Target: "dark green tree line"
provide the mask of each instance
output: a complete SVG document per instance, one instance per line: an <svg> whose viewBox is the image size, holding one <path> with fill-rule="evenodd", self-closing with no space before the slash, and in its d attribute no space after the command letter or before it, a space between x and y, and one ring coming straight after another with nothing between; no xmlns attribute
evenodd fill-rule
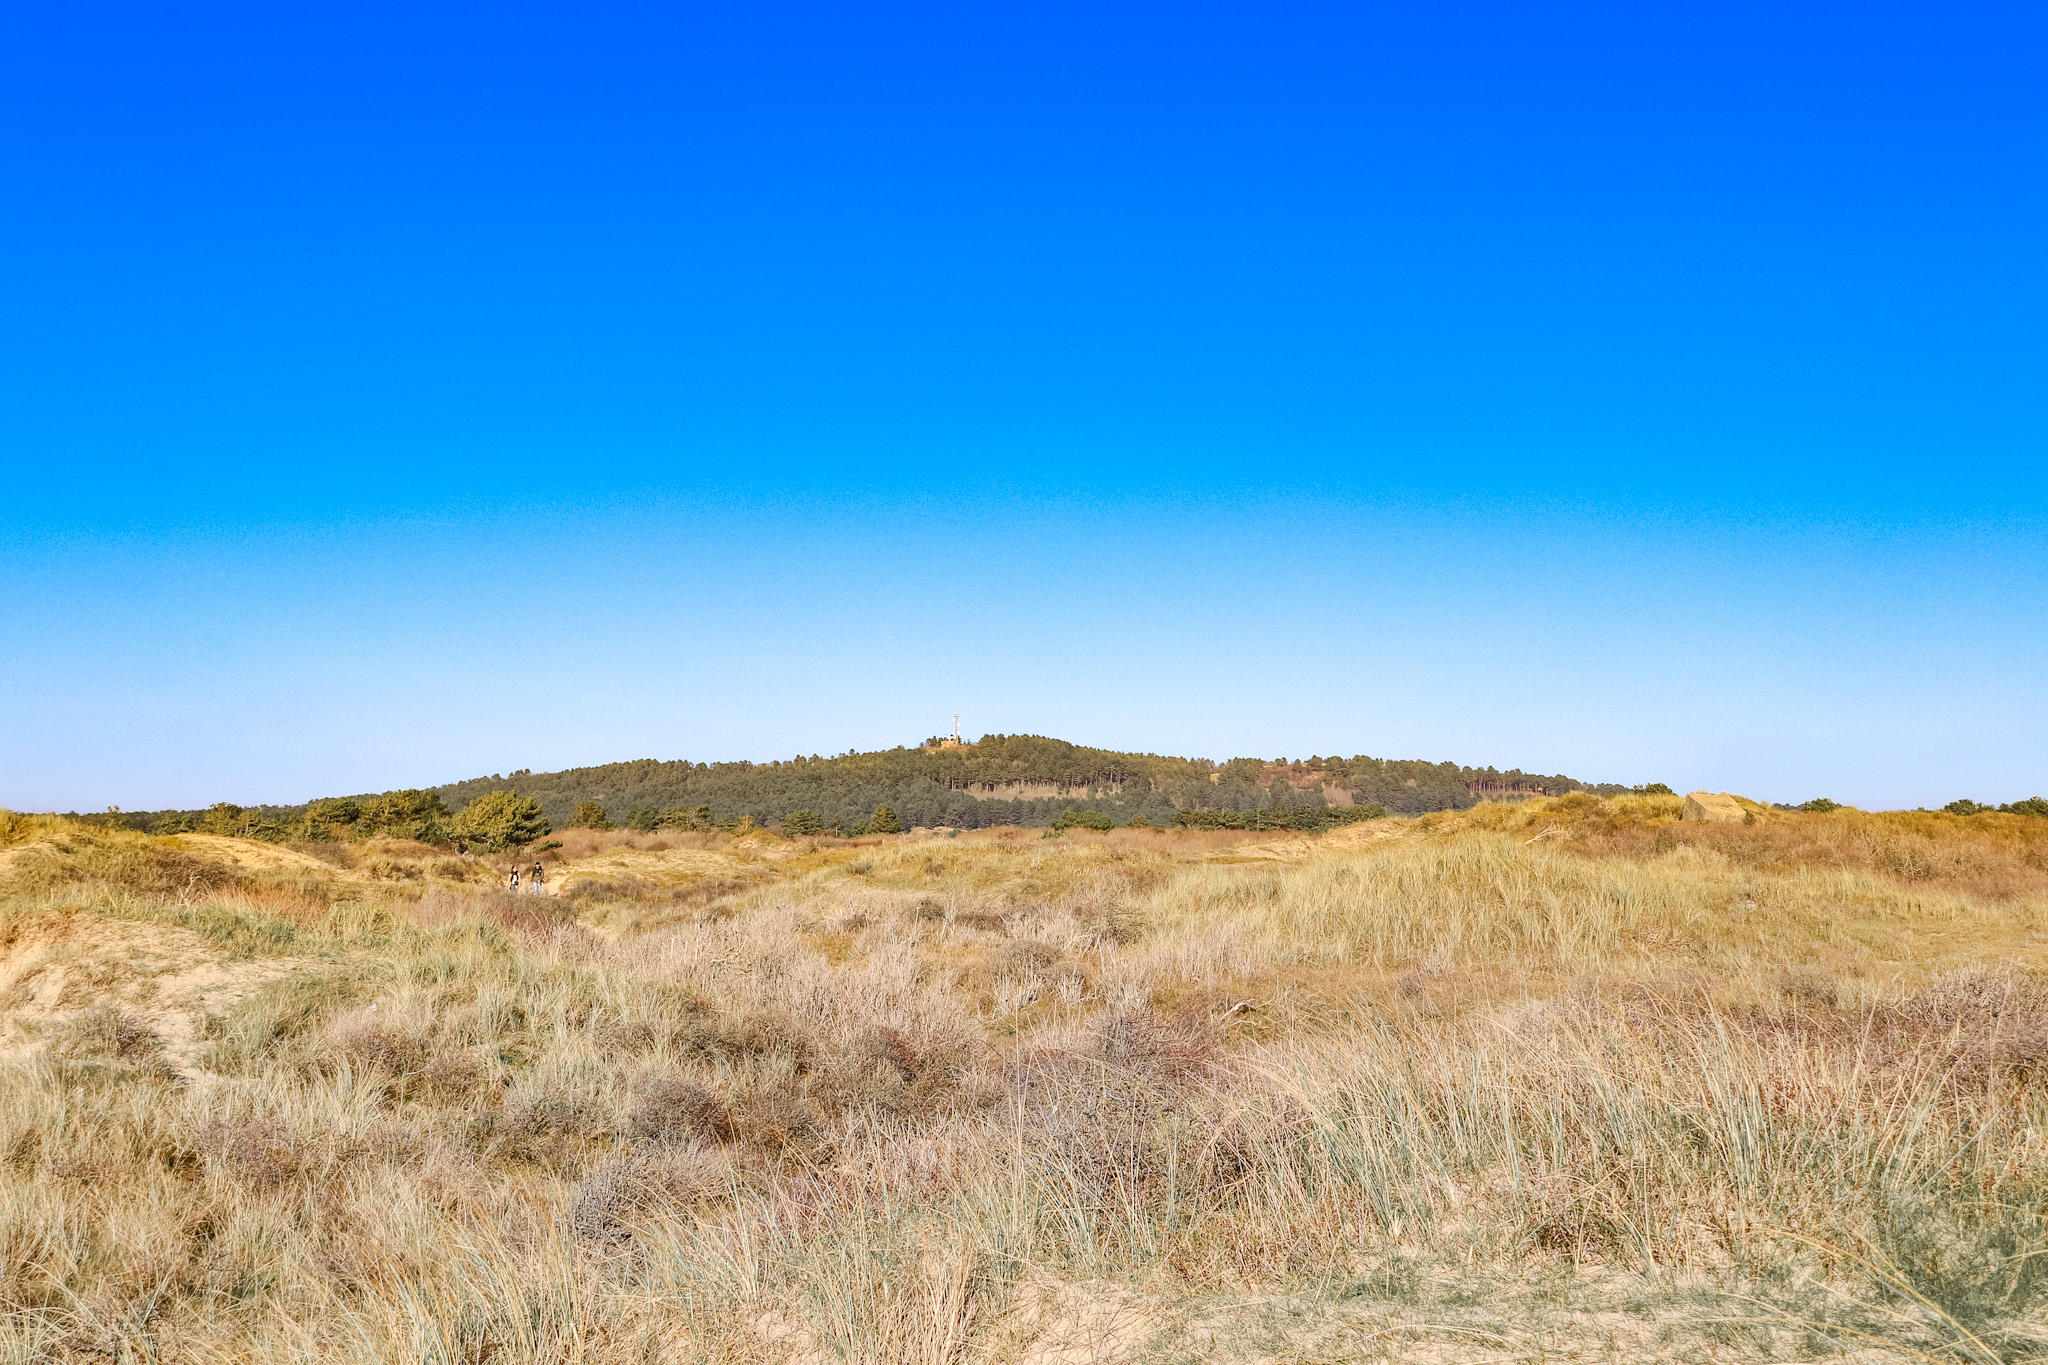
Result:
<svg viewBox="0 0 2048 1365"><path fill-rule="evenodd" d="M1096 812L1118 824L1174 825L1183 811L1234 812L1241 828L1255 812L1318 810L1375 805L1397 814L1469 807L1479 801L1583 790L1622 792L1630 788L1450 763L1318 756L1305 760L1243 758L1220 761L1094 749L1040 736L991 735L960 749L907 748L756 763L643 760L556 772L494 775L434 788L327 798L298 806L107 814L96 819L157 833L229 828L263 839L413 838L438 843L454 838L459 813L492 792L513 790L536 803L551 826L609 827L608 811L625 811L624 824L639 830L733 828L743 820L774 827L798 811L816 816L821 831L871 829L878 806L888 806L904 827L1048 826L1067 811ZM1267 814L1258 818L1275 828L1317 823L1321 816Z"/></svg>

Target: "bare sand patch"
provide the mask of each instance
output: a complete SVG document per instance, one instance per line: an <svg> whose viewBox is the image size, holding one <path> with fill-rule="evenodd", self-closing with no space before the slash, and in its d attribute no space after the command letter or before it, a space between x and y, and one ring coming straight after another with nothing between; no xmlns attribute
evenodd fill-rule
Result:
<svg viewBox="0 0 2048 1365"><path fill-rule="evenodd" d="M82 1009L107 1006L137 1018L160 1038L166 1062L181 1075L192 1076L199 1026L207 1014L223 1009L270 980L317 965L306 960L285 958L228 962L217 946L196 933L174 927L77 912L42 916L11 926L0 952L0 1058L25 1059L38 1050L55 1024Z"/></svg>
<svg viewBox="0 0 2048 1365"><path fill-rule="evenodd" d="M1095 1365L1143 1359L1167 1320L1161 1304L1108 1281L1064 1282L1038 1275L1019 1287L1004 1327L1020 1365Z"/></svg>

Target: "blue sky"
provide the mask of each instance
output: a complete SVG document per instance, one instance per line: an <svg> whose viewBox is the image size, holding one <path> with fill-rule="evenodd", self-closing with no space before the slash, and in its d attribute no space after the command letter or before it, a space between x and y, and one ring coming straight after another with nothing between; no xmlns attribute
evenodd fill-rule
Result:
<svg viewBox="0 0 2048 1365"><path fill-rule="evenodd" d="M39 809L279 801L633 757L765 758L912 743L949 725L1215 758L1367 752L1891 807L2048 791L2048 278L2048 19L2025 6L1602 6L477 7L343 6L16 5L0 18L0 630L0 804Z"/></svg>

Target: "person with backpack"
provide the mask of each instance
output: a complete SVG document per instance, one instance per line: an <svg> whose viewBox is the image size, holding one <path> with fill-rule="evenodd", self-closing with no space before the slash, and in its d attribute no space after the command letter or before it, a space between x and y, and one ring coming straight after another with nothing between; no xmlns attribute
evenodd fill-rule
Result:
<svg viewBox="0 0 2048 1365"><path fill-rule="evenodd" d="M510 893L516 896L519 892L520 886L520 870L516 863L511 866L509 874L509 887Z"/></svg>
<svg viewBox="0 0 2048 1365"><path fill-rule="evenodd" d="M542 863L537 860L532 864L529 876L529 882L530 894L538 895L543 894L544 871Z"/></svg>

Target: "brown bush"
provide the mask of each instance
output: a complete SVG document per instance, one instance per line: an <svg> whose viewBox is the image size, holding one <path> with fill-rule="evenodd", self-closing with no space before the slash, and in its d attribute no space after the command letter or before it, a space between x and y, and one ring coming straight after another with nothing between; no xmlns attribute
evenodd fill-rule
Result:
<svg viewBox="0 0 2048 1365"><path fill-rule="evenodd" d="M875 1029L868 1041L869 1054L891 1067L906 1081L915 1080L922 1067L922 1060L899 1030L884 1025Z"/></svg>
<svg viewBox="0 0 2048 1365"><path fill-rule="evenodd" d="M1242 1180L1246 1167L1240 1143L1187 1142L1180 1135L1202 1130L1202 1094L1191 1083L1210 1059L1195 1027L1180 1017L1162 1018L1146 1008L1130 1008L1105 1014L1078 1051L1034 1058L1012 1080L1012 1094L1028 1097L1014 1121L1030 1136L1030 1146L1056 1165L1061 1180L1084 1192L1090 1203L1129 1207L1150 1206L1179 1167L1199 1153L1203 1156L1202 1170L1186 1169L1182 1179L1194 1178L1216 1188Z"/></svg>
<svg viewBox="0 0 2048 1365"><path fill-rule="evenodd" d="M1143 932L1143 922L1138 912L1127 904L1117 903L1105 906L1077 907L1074 914L1083 944L1090 949L1124 946L1137 942Z"/></svg>
<svg viewBox="0 0 2048 1365"><path fill-rule="evenodd" d="M725 1185L725 1167L716 1157L701 1153L644 1154L628 1153L608 1157L575 1184L569 1202L569 1219L577 1241L600 1252L618 1252L633 1240L629 1221L636 1215L659 1209L674 1210L715 1196Z"/></svg>
<svg viewBox="0 0 2048 1365"><path fill-rule="evenodd" d="M782 1057L801 1070L820 1050L810 1028L786 1010L772 1008L748 1012L727 1021L714 1035L714 1047L727 1057Z"/></svg>
<svg viewBox="0 0 2048 1365"><path fill-rule="evenodd" d="M675 1071L667 1070L646 1074L635 1088L635 1101L630 1122L636 1135L670 1143L693 1140L711 1143L729 1142L734 1136L733 1118L722 1101L709 1090Z"/></svg>
<svg viewBox="0 0 2048 1365"><path fill-rule="evenodd" d="M505 1100L499 1127L504 1134L516 1140L601 1137L609 1135L610 1125L591 1095L568 1090L517 1091ZM532 1150L538 1155L554 1150L544 1146Z"/></svg>
<svg viewBox="0 0 2048 1365"><path fill-rule="evenodd" d="M2005 1075L2036 1076L2048 1069L2048 982L2038 975L2007 967L1974 967L1944 975L1925 989L1887 1004L1876 1013L1879 1022L1931 1040L1942 1048L1958 1081Z"/></svg>
<svg viewBox="0 0 2048 1365"><path fill-rule="evenodd" d="M1778 983L1778 993L1786 999L1801 1005L1831 1007L1838 1003L1838 984L1824 972L1810 966L1794 966L1781 973Z"/></svg>
<svg viewBox="0 0 2048 1365"><path fill-rule="evenodd" d="M78 1058L98 1058L141 1063L159 1063L162 1058L162 1039L143 1019L111 1006L102 1005L78 1012L66 1020L56 1039L57 1049L62 1055Z"/></svg>
<svg viewBox="0 0 2048 1365"><path fill-rule="evenodd" d="M329 1042L334 1051L359 1063L383 1069L393 1077L398 1094L409 1097L423 1093L458 1095L474 1089L481 1073L480 1063L469 1054L444 1046L436 1037L413 1030L396 1019L381 1021L361 1014L337 1022L329 1032Z"/></svg>
<svg viewBox="0 0 2048 1365"><path fill-rule="evenodd" d="M806 1145L817 1135L817 1116L809 1102L801 1095L784 1085L770 1085L743 1095L730 1107L735 1133L749 1144L771 1151Z"/></svg>
<svg viewBox="0 0 2048 1365"><path fill-rule="evenodd" d="M1059 960L1061 953L1054 946L1038 940L1028 939L1012 939L1001 945L991 956L991 966L995 971L1015 975L1043 971Z"/></svg>
<svg viewBox="0 0 2048 1365"><path fill-rule="evenodd" d="M1095 1055L1109 1065L1134 1072L1145 1073L1175 1085L1195 1078L1214 1061L1217 1040L1214 1022L1190 1010L1163 1016L1148 1008L1127 1008L1111 1011L1098 1022L1094 1038Z"/></svg>
<svg viewBox="0 0 2048 1365"><path fill-rule="evenodd" d="M628 999L618 1002L593 1024L608 1050L636 1053L661 1050L674 1055L708 1057L719 1054L717 1025L710 1007L687 986L672 981L647 982Z"/></svg>
<svg viewBox="0 0 2048 1365"><path fill-rule="evenodd" d="M329 1044L338 1054L368 1065L380 1066L399 1075L417 1071L424 1065L432 1047L428 1041L394 1027L389 1027L373 1018L359 1015L336 1021L330 1030Z"/></svg>
<svg viewBox="0 0 2048 1365"><path fill-rule="evenodd" d="M272 1188L298 1179L318 1165L317 1157L289 1128L275 1121L252 1119L236 1121L216 1118L204 1121L195 1131L193 1145L212 1168L255 1188Z"/></svg>

